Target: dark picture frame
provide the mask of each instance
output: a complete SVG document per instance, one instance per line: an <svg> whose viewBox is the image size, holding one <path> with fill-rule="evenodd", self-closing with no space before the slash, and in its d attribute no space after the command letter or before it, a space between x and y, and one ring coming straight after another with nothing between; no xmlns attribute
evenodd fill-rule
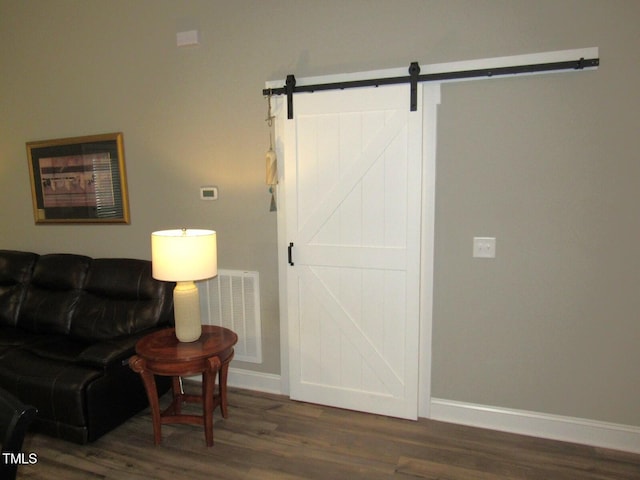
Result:
<svg viewBox="0 0 640 480"><path fill-rule="evenodd" d="M130 224L123 140L123 134L119 132L105 134L26 142L35 224L85 223Z"/></svg>

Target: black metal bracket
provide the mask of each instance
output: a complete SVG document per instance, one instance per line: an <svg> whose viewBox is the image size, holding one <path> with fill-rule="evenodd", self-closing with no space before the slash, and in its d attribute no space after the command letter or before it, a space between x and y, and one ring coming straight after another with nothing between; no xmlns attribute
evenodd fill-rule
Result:
<svg viewBox="0 0 640 480"><path fill-rule="evenodd" d="M290 266L294 266L294 262L292 260L292 249L294 245L294 243L292 242L290 242L288 248L288 262Z"/></svg>
<svg viewBox="0 0 640 480"><path fill-rule="evenodd" d="M307 85L296 87L296 80L294 74L287 75L285 86L280 88L267 88L262 90L264 96L287 94L288 119L293 119L293 93L312 92L326 90L342 90L351 88L388 85L406 83L411 83L411 90L410 107L411 111L417 111L417 82L433 82L450 81L474 78L490 78L498 76L523 74L527 73L546 72L568 70L582 70L599 66L599 58L586 59L581 57L579 60L565 61L540 64L520 65L483 69L426 74L420 75L420 68L418 62L411 62L409 69L409 76L370 79L311 85Z"/></svg>
<svg viewBox="0 0 640 480"><path fill-rule="evenodd" d="M416 62L412 62L408 70L410 75L410 111L417 111L417 86L420 70L420 65Z"/></svg>
<svg viewBox="0 0 640 480"><path fill-rule="evenodd" d="M287 105L288 119L293 119L293 95L296 83L295 75L289 74L291 75L287 75L286 81L286 85Z"/></svg>

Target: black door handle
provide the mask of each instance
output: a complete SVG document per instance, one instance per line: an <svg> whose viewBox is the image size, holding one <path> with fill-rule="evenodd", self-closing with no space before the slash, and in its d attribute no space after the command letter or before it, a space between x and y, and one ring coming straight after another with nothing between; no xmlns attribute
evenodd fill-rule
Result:
<svg viewBox="0 0 640 480"><path fill-rule="evenodd" d="M292 249L294 245L294 243L292 242L290 242L288 248L288 261L289 265L294 266L294 262L292 260Z"/></svg>

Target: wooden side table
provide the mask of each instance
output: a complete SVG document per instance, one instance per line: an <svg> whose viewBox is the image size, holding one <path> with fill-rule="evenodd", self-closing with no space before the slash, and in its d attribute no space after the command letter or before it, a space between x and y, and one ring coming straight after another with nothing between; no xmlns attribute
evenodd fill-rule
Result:
<svg viewBox="0 0 640 480"><path fill-rule="evenodd" d="M198 425L204 425L206 445L213 446L213 411L219 404L223 418L227 418L227 385L228 367L234 355L233 347L237 342L238 336L232 331L223 327L202 325L202 336L194 342L184 343L178 341L173 328L160 330L143 337L136 345L136 353L129 361L130 367L141 376L148 396L153 420L154 444L161 444L161 424L179 423ZM169 407L161 413L154 375L172 376L173 401ZM202 395L188 395L183 392L181 377L202 373ZM188 415L180 413L182 402L202 403L203 415ZM218 394L215 393L216 376L218 376Z"/></svg>

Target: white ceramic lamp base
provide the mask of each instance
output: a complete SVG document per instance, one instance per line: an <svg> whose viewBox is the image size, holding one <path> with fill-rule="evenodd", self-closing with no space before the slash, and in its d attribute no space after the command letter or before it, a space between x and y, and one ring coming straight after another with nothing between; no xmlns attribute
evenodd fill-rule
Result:
<svg viewBox="0 0 640 480"><path fill-rule="evenodd" d="M174 302L175 328L176 336L180 342L193 342L200 338L202 330L201 326L199 296L198 289L193 281L188 281L184 282L177 282L174 292Z"/></svg>

